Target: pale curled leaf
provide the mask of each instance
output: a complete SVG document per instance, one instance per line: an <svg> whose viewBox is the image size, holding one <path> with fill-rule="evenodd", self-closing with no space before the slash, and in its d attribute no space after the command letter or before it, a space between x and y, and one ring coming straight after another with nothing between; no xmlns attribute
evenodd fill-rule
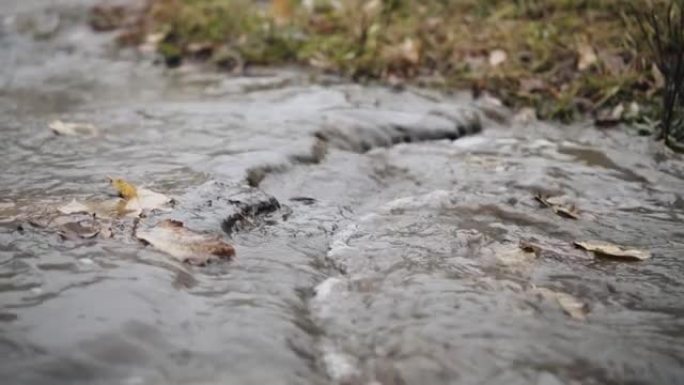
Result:
<svg viewBox="0 0 684 385"><path fill-rule="evenodd" d="M491 67L496 67L502 64L506 61L508 57L506 52L500 49L498 49L490 52L488 60Z"/></svg>
<svg viewBox="0 0 684 385"><path fill-rule="evenodd" d="M577 298L569 294L555 291L545 288L535 288L534 291L539 294L545 299L555 301L567 315L574 319L582 321L586 320L586 316L588 313L588 306Z"/></svg>
<svg viewBox="0 0 684 385"><path fill-rule="evenodd" d="M588 69L598 62L598 57L594 49L590 44L586 43L582 43L577 46L578 61L577 66L578 70L583 71Z"/></svg>
<svg viewBox="0 0 684 385"><path fill-rule="evenodd" d="M58 120L52 122L48 125L51 130L58 135L73 136L95 136L98 132L97 127L91 124L85 123L69 123Z"/></svg>
<svg viewBox="0 0 684 385"><path fill-rule="evenodd" d="M71 202L57 209L59 212L67 215L79 213L94 214L95 210L91 207L87 205L72 199Z"/></svg>
<svg viewBox="0 0 684 385"><path fill-rule="evenodd" d="M110 184L118 193L124 202L121 208L122 214L133 217L140 216L144 211L155 210L161 210L168 211L174 200L163 194L158 193L145 188L138 187L120 178L113 178L109 177Z"/></svg>
<svg viewBox="0 0 684 385"><path fill-rule="evenodd" d="M534 196L535 199L545 207L552 209L559 216L571 219L579 219L579 213L577 209L574 205L561 203L561 202L551 197L549 197L543 194L539 193Z"/></svg>
<svg viewBox="0 0 684 385"><path fill-rule="evenodd" d="M182 222L167 219L159 223L153 228L144 230L136 229L135 236L139 239L183 262L195 265L204 265L210 262L222 260L231 260L235 255L235 251L232 245L225 242L218 236L199 233L195 232L184 227Z"/></svg>
<svg viewBox="0 0 684 385"><path fill-rule="evenodd" d="M136 197L127 201L125 205L125 210L131 213L136 213L134 214L130 214L127 216L139 216L144 211L155 210L170 211L170 206L174 201L166 195L142 188L138 188Z"/></svg>
<svg viewBox="0 0 684 385"><path fill-rule="evenodd" d="M518 265L530 262L536 259L536 254L529 252L525 249L520 247L515 247L515 245L507 245L495 248L495 255L496 259L499 264L507 266L511 266Z"/></svg>
<svg viewBox="0 0 684 385"><path fill-rule="evenodd" d="M641 261L649 259L652 257L651 253L648 251L626 247L621 246L606 242L598 241L591 241L581 242L575 241L574 245L582 249L593 252L597 256L603 257L637 261Z"/></svg>

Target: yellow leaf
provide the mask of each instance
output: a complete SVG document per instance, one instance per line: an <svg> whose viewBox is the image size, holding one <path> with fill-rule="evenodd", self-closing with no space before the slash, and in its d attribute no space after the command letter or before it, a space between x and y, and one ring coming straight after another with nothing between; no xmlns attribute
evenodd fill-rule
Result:
<svg viewBox="0 0 684 385"><path fill-rule="evenodd" d="M127 201L137 197L137 190L135 186L131 184L120 178L113 178L109 177L110 184L114 187L122 198Z"/></svg>

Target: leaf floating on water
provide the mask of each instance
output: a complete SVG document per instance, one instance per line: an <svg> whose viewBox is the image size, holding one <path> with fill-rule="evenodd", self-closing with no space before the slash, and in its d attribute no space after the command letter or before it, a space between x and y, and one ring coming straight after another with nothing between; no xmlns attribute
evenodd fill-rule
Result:
<svg viewBox="0 0 684 385"><path fill-rule="evenodd" d="M579 213L574 205L569 205L563 204L559 202L553 201L552 198L538 192L534 197L537 201L541 203L544 207L550 208L559 216L571 219L579 219Z"/></svg>
<svg viewBox="0 0 684 385"><path fill-rule="evenodd" d="M95 136L98 132L97 127L91 124L85 123L67 123L57 120L52 122L48 125L51 130L58 135L71 136Z"/></svg>
<svg viewBox="0 0 684 385"><path fill-rule="evenodd" d="M77 201L74 198L71 202L57 209L59 212L67 215L81 213L90 214L94 214L95 210L87 205Z"/></svg>
<svg viewBox="0 0 684 385"><path fill-rule="evenodd" d="M219 236L198 233L184 227L182 222L168 219L158 223L154 228L143 230L136 230L135 236L139 239L183 262L195 265L204 265L210 262L222 260L231 260L235 255L235 250L231 245L223 241Z"/></svg>
<svg viewBox="0 0 684 385"><path fill-rule="evenodd" d="M649 259L652 257L651 253L648 251L625 247L606 242L596 241L588 241L584 242L574 242L575 246L584 250L594 252L596 256L603 257L637 261L641 261Z"/></svg>
<svg viewBox="0 0 684 385"><path fill-rule="evenodd" d="M545 288L535 288L534 291L542 296L543 298L557 302L564 312L574 319L582 321L586 320L586 316L588 313L588 306L577 298L569 294L555 291Z"/></svg>
<svg viewBox="0 0 684 385"><path fill-rule="evenodd" d="M532 253L520 247L516 247L512 245L505 245L507 246L495 248L495 256L498 263L503 265L510 266L518 265L529 262L533 261L536 257L536 253Z"/></svg>
<svg viewBox="0 0 684 385"><path fill-rule="evenodd" d="M119 196L125 200L129 200L135 198L137 195L137 188L123 179L117 178L108 177L108 179L113 188L118 192Z"/></svg>
<svg viewBox="0 0 684 385"><path fill-rule="evenodd" d="M109 178L110 183L118 193L125 203L119 210L122 215L131 216L140 216L144 210L165 210L169 208L168 206L173 203L174 200L163 194L159 193L143 188L137 187L121 178Z"/></svg>

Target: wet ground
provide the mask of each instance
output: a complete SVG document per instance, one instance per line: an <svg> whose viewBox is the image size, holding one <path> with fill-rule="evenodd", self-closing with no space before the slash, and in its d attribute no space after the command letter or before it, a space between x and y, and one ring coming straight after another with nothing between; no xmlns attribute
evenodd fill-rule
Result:
<svg viewBox="0 0 684 385"><path fill-rule="evenodd" d="M190 67L171 71L153 65L149 57L115 49L110 34L93 34L85 24L89 0L28 1L5 0L0 5L0 169L0 374L3 384L599 384L684 384L684 161L648 138L635 137L627 130L601 130L588 126L556 127L541 123L501 122L464 96L357 86L333 81L311 83L304 73L264 70L253 76L229 77ZM117 175L173 197L179 202L173 212L142 219L150 224L171 217L198 231L220 234L237 249L236 261L201 267L184 266L127 235L65 241L53 229L31 225L29 219L39 217L76 198L84 201L107 197L106 175ZM573 247L572 241L597 239L652 251L653 259L637 263L600 259ZM96 136L55 136L47 127L55 119L93 124L100 130ZM578 220L561 217L532 199L540 191L576 204ZM563 297L581 305L580 317L569 312ZM127 234L134 223L123 218L115 232ZM522 252L519 242L533 243L535 252Z"/></svg>

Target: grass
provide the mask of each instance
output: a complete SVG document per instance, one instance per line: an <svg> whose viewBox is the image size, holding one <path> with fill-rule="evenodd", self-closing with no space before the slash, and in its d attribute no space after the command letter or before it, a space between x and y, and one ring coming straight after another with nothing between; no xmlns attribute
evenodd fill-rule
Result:
<svg viewBox="0 0 684 385"><path fill-rule="evenodd" d="M655 63L664 78L664 89L662 93L660 136L667 145L674 146L678 142L684 142L684 17L684 0L674 0L666 7L652 9L648 12L637 13L637 20L641 29L642 35L654 57Z"/></svg>
<svg viewBox="0 0 684 385"><path fill-rule="evenodd" d="M638 103L642 115L654 114L658 108L655 102L663 93L662 75L654 67L657 54L647 49L649 37L623 0L430 0L420 1L398 0L273 0L269 3L244 0L151 0L144 16L126 35L127 41L138 42L147 35L156 33L163 37L157 48L171 66L186 60L203 60L224 65L263 65L296 64L342 75L361 82L377 80L394 84L410 83L443 89L470 88L477 94L487 91L512 107L533 106L540 118L571 121L587 114L598 116L613 111L620 104ZM656 8L670 0L651 0Z"/></svg>

